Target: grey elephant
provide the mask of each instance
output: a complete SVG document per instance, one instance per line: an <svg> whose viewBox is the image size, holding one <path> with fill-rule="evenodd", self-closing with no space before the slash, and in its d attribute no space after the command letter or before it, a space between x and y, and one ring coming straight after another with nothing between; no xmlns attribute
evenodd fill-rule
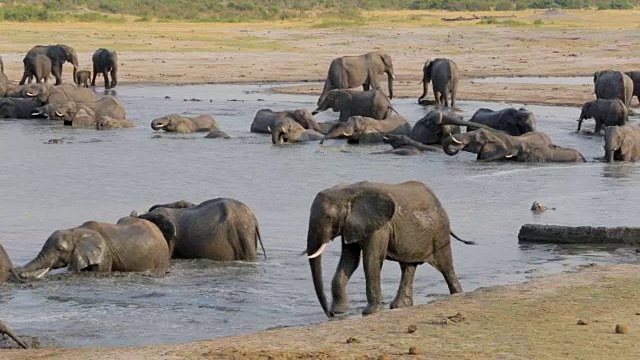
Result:
<svg viewBox="0 0 640 360"><path fill-rule="evenodd" d="M316 110L311 113L313 115L326 110L331 109L335 112L340 112L339 122L347 121L349 117L357 115L364 116L380 120L384 119L390 116L393 109L389 99L385 94L377 90L366 91L350 90L330 90L327 94Z"/></svg>
<svg viewBox="0 0 640 360"><path fill-rule="evenodd" d="M150 271L162 273L168 269L170 258L169 247L162 233L155 224L146 220L133 217L126 217L113 224L94 221L88 221L78 227L56 231L48 238L37 256L24 266L15 268L15 273L22 278L41 278L50 270L66 267L71 272L89 271L102 272L139 272Z"/></svg>
<svg viewBox="0 0 640 360"><path fill-rule="evenodd" d="M49 118L52 120L60 120L65 121L65 125L80 126L87 126L96 125L96 123L105 117L109 117L113 119L126 119L126 112L124 106L118 98L107 96L95 101L91 101L79 103L73 102L69 102L58 105L47 106Z"/></svg>
<svg viewBox="0 0 640 360"><path fill-rule="evenodd" d="M426 61L423 67L423 79L422 77L423 92L418 100L419 102L427 96L428 90L428 85L431 81L432 84L436 105L441 106L449 106L448 100L451 99L451 107L455 106L455 103L459 78L459 70L457 64L452 60L444 58L434 58L436 59Z"/></svg>
<svg viewBox="0 0 640 360"><path fill-rule="evenodd" d="M231 137L227 134L224 132L220 130L214 130L210 132L203 138L212 139L219 139L217 138L226 139L230 139Z"/></svg>
<svg viewBox="0 0 640 360"><path fill-rule="evenodd" d="M469 121L480 124L483 124L495 129L500 130L512 136L518 136L526 133L535 131L536 127L536 119L533 113L523 108L517 109L512 107L496 111L486 108L481 108L477 110ZM473 130L476 128L468 127L467 131Z"/></svg>
<svg viewBox="0 0 640 360"><path fill-rule="evenodd" d="M604 158L606 162L620 161L633 162L640 159L640 126L636 125L626 125L624 126L611 126L606 128L605 133L605 146L604 144L605 154Z"/></svg>
<svg viewBox="0 0 640 360"><path fill-rule="evenodd" d="M380 278L381 267L385 259L399 262L402 273L401 281L396 297L391 304L392 309L413 305L413 279L417 265L427 262L443 274L451 293L463 292L454 270L450 242L450 226L448 216L436 196L425 184L413 180L399 184L389 184L370 182L361 182L329 188L318 193L311 206L306 251L309 259L315 291L325 314L330 317L346 312L348 305L346 284L359 264L362 252L366 284L367 305L362 314L370 314L382 310L382 298ZM329 309L323 288L321 257L329 242L340 235L342 240L342 254L332 282L333 303Z"/></svg>
<svg viewBox="0 0 640 360"><path fill-rule="evenodd" d="M382 141L386 144L391 145L393 149L381 152L373 153L376 154L391 154L407 156L418 155L428 152L435 152L442 151L441 147L423 144L412 139L405 135L399 135L387 134L382 137Z"/></svg>
<svg viewBox="0 0 640 360"><path fill-rule="evenodd" d="M166 238L173 258L203 258L220 261L253 260L257 257L257 246L259 241L266 259L266 253L261 240L258 221L253 211L245 204L237 200L225 198L217 198L195 205L187 201L179 201L174 203L155 205L150 208L148 212L139 216L139 218L148 220L156 224Z"/></svg>
<svg viewBox="0 0 640 360"><path fill-rule="evenodd" d="M386 73L388 77L388 82L389 98L393 99L393 80L395 78L392 60L390 55L384 52L377 51L355 56L345 56L334 59L330 65L322 93L318 100L317 104L319 105L323 102L329 91L336 89L348 89L362 86L364 91L372 89L377 90L381 90L380 83L378 77Z"/></svg>
<svg viewBox="0 0 640 360"><path fill-rule="evenodd" d="M191 118L182 116L177 114L173 114L155 119L151 122L151 128L154 130L163 130L166 132L190 133L197 132L210 132L219 129L217 121L212 117L208 115L199 115Z"/></svg>
<svg viewBox="0 0 640 360"><path fill-rule="evenodd" d="M377 120L369 117L357 116L352 116L345 122L339 122L332 127L323 138L321 144L327 139L346 138L349 143L374 143L383 141L383 136L387 134L402 135L408 135L411 131L411 125L407 122L406 118L400 115L394 115L382 120Z"/></svg>
<svg viewBox="0 0 640 360"><path fill-rule="evenodd" d="M24 64L24 74L27 78L30 84L35 77L36 83L48 83L52 70L52 64L50 58L43 54L35 54L25 58L23 62Z"/></svg>
<svg viewBox="0 0 640 360"><path fill-rule="evenodd" d="M318 132L322 132L322 129L309 110L305 109L286 110L277 112L270 109L261 109L255 115L250 128L250 131L254 133L260 133L271 134L272 130L271 129L277 119L285 117L288 117L299 123L304 129L312 129Z"/></svg>
<svg viewBox="0 0 640 360"><path fill-rule="evenodd" d="M98 74L102 74L104 79L105 89L110 89L116 86L117 84L118 60L117 53L101 47L100 49L96 50L92 56L93 70L93 77L91 82L91 86L95 86L96 78ZM109 79L109 75L111 75L111 79Z"/></svg>
<svg viewBox="0 0 640 360"><path fill-rule="evenodd" d="M626 107L629 107L631 102L634 91L634 87L633 80L623 72L610 70L606 70L602 71L594 72L594 85L596 97L598 99L620 99L624 103Z"/></svg>
<svg viewBox="0 0 640 360"><path fill-rule="evenodd" d="M33 99L15 98L0 98L0 118L27 119L34 117L41 117L37 110L41 105L41 103Z"/></svg>
<svg viewBox="0 0 640 360"><path fill-rule="evenodd" d="M51 62L51 71L56 80L55 85L58 85L62 83L62 67L65 62L70 62L73 66L73 78L75 79L78 68L78 59L74 49L66 45L57 44L59 45L55 45L41 46L43 45L34 46L25 56L23 60L25 67L25 72L20 82L20 85L24 84L30 74L27 71L27 63L31 57L40 54L47 56Z"/></svg>
<svg viewBox="0 0 640 360"><path fill-rule="evenodd" d="M11 330L4 322L0 321L0 335L6 335L8 336L17 343L20 347L24 349L28 349L29 348L27 344L15 335Z"/></svg>
<svg viewBox="0 0 640 360"><path fill-rule="evenodd" d="M415 123L409 135L412 140L425 144L431 145L434 144L440 144L442 140L453 134L460 133L460 127L463 117L452 112L445 112L438 110L431 110L422 118Z"/></svg>
<svg viewBox="0 0 640 360"><path fill-rule="evenodd" d="M633 95L631 96L635 96L640 102L640 71L632 71L628 72L624 73L631 78L633 83Z"/></svg>
<svg viewBox="0 0 640 360"><path fill-rule="evenodd" d="M578 132L581 130L582 122L587 119L594 118L596 123L594 131L595 134L600 134L602 127L613 126L617 125L620 126L624 125L628 120L628 107L619 99L599 99L587 102L582 107L580 116L578 120Z"/></svg>
<svg viewBox="0 0 640 360"><path fill-rule="evenodd" d="M533 142L527 142L518 144L493 158L489 159L485 159L482 161L490 161L506 159L514 159L519 162L537 162L541 163L554 162L586 162L585 157L577 150L570 148L565 148L552 145L541 144Z"/></svg>
<svg viewBox="0 0 640 360"><path fill-rule="evenodd" d="M89 88L90 81L91 77L91 71L87 70L82 70L78 71L74 80L76 84L80 87Z"/></svg>
<svg viewBox="0 0 640 360"><path fill-rule="evenodd" d="M276 120L271 128L272 144L295 143L321 140L324 136L323 134L312 129L306 129L301 125L299 123L288 117L283 117Z"/></svg>
<svg viewBox="0 0 640 360"><path fill-rule="evenodd" d="M104 116L96 121L96 130L107 130L123 128L131 128L136 127L134 122L130 120L124 119L115 119L108 116Z"/></svg>
<svg viewBox="0 0 640 360"><path fill-rule="evenodd" d="M33 98L44 104L60 105L69 102L83 102L96 101L97 99L95 94L91 89L79 88L73 84L64 84L56 86L49 84L29 84L20 87L18 97L29 98Z"/></svg>
<svg viewBox="0 0 640 360"><path fill-rule="evenodd" d="M450 156L456 155L461 150L477 154L477 160L490 159L504 154L509 150L522 143L528 143L537 144L543 146L551 146L552 142L549 136L542 132L531 132L518 136L513 136L500 132L483 129L480 129L462 134L454 134L442 141L443 150Z"/></svg>

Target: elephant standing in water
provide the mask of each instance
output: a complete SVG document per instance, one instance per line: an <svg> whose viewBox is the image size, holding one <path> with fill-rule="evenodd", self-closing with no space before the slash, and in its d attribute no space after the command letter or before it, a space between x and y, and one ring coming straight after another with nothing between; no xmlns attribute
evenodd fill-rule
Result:
<svg viewBox="0 0 640 360"><path fill-rule="evenodd" d="M388 82L389 98L393 99L393 79L395 79L394 71L391 56L384 52L377 51L357 56L345 56L334 59L330 65L322 93L317 102L318 107L322 103L329 92L334 89L348 89L362 86L365 92L371 89L378 90L382 90L378 78L378 77L386 73L388 77Z"/></svg>
<svg viewBox="0 0 640 360"><path fill-rule="evenodd" d="M389 117L393 109L389 99L385 94L377 90L366 91L350 90L330 90L320 105L311 114L315 115L330 108L335 112L340 112L339 121L342 122L346 121L352 116L359 115L381 120Z"/></svg>
<svg viewBox="0 0 640 360"><path fill-rule="evenodd" d="M640 125L626 125L624 126L611 126L606 128L605 133L605 161L608 162L619 161L632 162L640 159Z"/></svg>
<svg viewBox="0 0 640 360"><path fill-rule="evenodd" d="M485 108L481 108L477 110L469 121L474 123L483 124L495 129L500 130L512 136L518 136L526 133L535 131L536 125L536 120L533 113L523 108L517 109L512 107L496 111ZM471 126L467 127L467 131L475 130L475 128Z"/></svg>
<svg viewBox="0 0 640 360"><path fill-rule="evenodd" d="M637 98L640 102L640 71L632 71L624 73L631 78L633 83L633 96L637 97Z"/></svg>
<svg viewBox="0 0 640 360"><path fill-rule="evenodd" d="M325 313L329 317L346 312L348 305L346 284L359 264L362 252L366 283L367 305L362 314L370 314L382 310L382 298L380 278L381 267L385 259L399 262L402 272L401 282L396 297L391 304L392 309L413 305L413 279L417 265L427 262L443 274L451 293L463 292L454 270L450 242L450 226L448 216L436 196L425 184L414 180L394 185L370 182L360 182L348 185L341 185L326 189L318 193L311 206L306 250L309 260L316 294ZM323 286L321 256L330 241L340 235L342 239L342 253L332 284L333 304L328 308Z"/></svg>
<svg viewBox="0 0 640 360"><path fill-rule="evenodd" d="M586 160L582 154L575 149L558 147L558 146L527 142L525 143L520 143L491 159L485 159L482 161L491 161L505 159L514 159L519 162L538 162L542 163L549 162L586 162Z"/></svg>
<svg viewBox="0 0 640 360"><path fill-rule="evenodd" d="M28 81L30 84L35 76L36 83L48 83L52 70L52 64L50 58L43 54L36 54L29 57L25 57L24 62L24 75L28 77Z"/></svg>
<svg viewBox="0 0 640 360"><path fill-rule="evenodd" d="M270 109L261 109L255 115L251 125L250 130L253 133L259 133L272 134L272 128L276 120L287 117L292 119L301 125L305 129L311 129L319 132L323 132L319 124L318 124L309 110L305 109L285 110L276 112Z"/></svg>
<svg viewBox="0 0 640 360"><path fill-rule="evenodd" d="M93 70L93 77L91 82L91 86L95 86L96 78L98 74L103 74L105 89L111 89L117 85L118 60L117 53L100 47L100 49L96 50L92 56ZM111 79L109 79L109 74L111 75Z"/></svg>
<svg viewBox="0 0 640 360"><path fill-rule="evenodd" d="M634 84L632 79L626 74L619 71L606 70L602 71L594 72L594 85L596 97L598 99L619 99L624 103L626 107L629 107L634 93Z"/></svg>
<svg viewBox="0 0 640 360"><path fill-rule="evenodd" d="M251 260L256 259L258 240L266 259L266 254L261 238L257 219L253 211L245 204L237 200L225 198L217 198L195 205L186 201L180 201L173 203L152 206L147 213L140 215L139 218L148 220L156 224L166 238L173 258L203 258L220 261Z"/></svg>
<svg viewBox="0 0 640 360"><path fill-rule="evenodd" d="M595 134L600 134L603 124L605 127L610 126L623 126L628 120L628 109L620 99L599 99L587 102L582 107L580 116L578 120L578 132L581 130L582 122L586 119L594 118L596 123L594 131Z"/></svg>
<svg viewBox="0 0 640 360"><path fill-rule="evenodd" d="M65 62L70 62L73 66L73 79L75 79L78 69L78 59L74 49L66 45L57 44L59 45L53 45L45 46L39 45L32 48L25 56L23 60L25 67L25 71L19 84L23 85L29 76L27 65L29 58L35 57L38 53L47 56L51 62L51 71L56 80L55 85L60 85L62 82L62 67Z"/></svg>
<svg viewBox="0 0 640 360"><path fill-rule="evenodd" d="M271 129L272 139L272 143L276 144L304 142L319 140L323 139L324 135L323 134L312 129L306 129L301 125L299 123L288 117L284 117L276 120Z"/></svg>
<svg viewBox="0 0 640 360"><path fill-rule="evenodd" d="M451 99L451 107L455 106L455 103L459 78L459 71L456 63L450 59L442 58L434 58L436 59L426 61L423 67L423 79L422 77L423 93L419 98L418 102L425 98L428 92L428 86L429 82L433 82L433 89L436 105L441 106L449 106L448 99Z"/></svg>
<svg viewBox="0 0 640 360"><path fill-rule="evenodd" d="M214 130L218 130L219 128L217 121L212 117L208 115L201 115L191 118L186 117L176 114L172 114L167 116L155 119L152 121L151 126L153 130L163 130L167 132L189 133L196 132L210 132Z"/></svg>
<svg viewBox="0 0 640 360"><path fill-rule="evenodd" d="M542 146L551 146L552 142L550 138L547 134L540 132L531 132L518 136L512 136L504 133L491 130L480 129L462 134L454 134L442 141L443 150L450 156L456 155L461 150L477 154L477 160L491 159L506 154L508 150L522 143L530 143Z"/></svg>
<svg viewBox="0 0 640 360"><path fill-rule="evenodd" d="M352 116L345 122L339 122L332 127L323 138L321 145L326 139L347 138L349 143L374 143L383 141L383 136L387 134L404 135L408 135L411 131L411 126L403 116L399 115L394 115L382 120L378 120L367 117L359 116Z"/></svg>
<svg viewBox="0 0 640 360"><path fill-rule="evenodd" d="M79 70L76 75L75 82L78 86L79 87L89 88L90 81L91 77L91 71L87 70Z"/></svg>

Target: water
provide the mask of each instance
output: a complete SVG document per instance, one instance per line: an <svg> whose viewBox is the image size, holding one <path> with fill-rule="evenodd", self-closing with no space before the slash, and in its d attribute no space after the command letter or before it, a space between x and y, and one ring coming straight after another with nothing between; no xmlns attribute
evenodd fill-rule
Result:
<svg viewBox="0 0 640 360"><path fill-rule="evenodd" d="M554 85L593 85L593 77L519 77L493 77L477 78L473 79L473 82L480 83L490 83L513 84L537 84L541 85L545 84Z"/></svg>
<svg viewBox="0 0 640 360"><path fill-rule="evenodd" d="M248 133L250 123L257 109L313 108L317 97L269 94L267 85L202 85L198 86L121 86L116 90L138 128L101 132L63 127L44 121L0 121L0 184L4 200L0 212L1 241L17 265L31 260L54 230L77 226L87 220L113 221L135 210L146 210L150 205L183 199L198 202L221 196L235 198L248 204L257 214L269 259L246 263L219 264L207 261L175 261L169 274L161 278L140 275L67 277L53 275L32 285L10 285L0 288L0 318L22 334L52 337L57 345L78 347L144 345L183 342L262 330L275 327L306 325L327 321L316 299L306 258L297 256L305 247L310 203L318 191L339 183L369 180L395 183L415 179L426 182L437 194L450 216L453 230L461 237L479 242L478 247L452 242L456 271L466 292L485 286L525 281L532 274L563 272L585 263L638 262L634 249L620 248L538 245L518 245L517 232L523 223L571 225L634 226L640 214L639 201L640 167L633 164L556 164L476 163L471 153L450 157L442 153L411 157L369 154L386 146L349 146L337 141L273 147L268 136ZM549 133L557 144L578 148L588 158L602 156L602 139L574 134L579 109L566 107L527 106L537 114L539 129ZM175 112L190 115L212 113L232 139L203 139L204 134L168 135L156 139L149 125L152 118ZM428 265L418 267L415 285L415 304L423 304L449 293L442 276ZM357 317L366 304L363 272L360 266L348 285L352 314ZM386 304L392 300L399 283L399 265L386 261L383 271L383 288ZM332 242L324 257L325 286L329 286L340 252L339 241ZM412 100L394 100L394 106L414 122L427 111ZM460 101L459 106L466 119L479 107L499 108L518 105ZM535 199L557 210L534 216L528 209ZM50 138L66 138L65 145L44 145ZM338 114L322 112L320 119L333 119ZM182 100L199 97L200 102Z"/></svg>

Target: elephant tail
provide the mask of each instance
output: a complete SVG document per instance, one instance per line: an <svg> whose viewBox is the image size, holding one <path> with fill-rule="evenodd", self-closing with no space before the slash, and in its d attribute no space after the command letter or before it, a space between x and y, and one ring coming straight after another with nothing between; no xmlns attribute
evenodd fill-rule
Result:
<svg viewBox="0 0 640 360"><path fill-rule="evenodd" d="M450 232L451 236L452 236L457 240L462 242L468 245L476 245L476 242L472 241L464 240L460 238L455 234L451 231Z"/></svg>
<svg viewBox="0 0 640 360"><path fill-rule="evenodd" d="M260 233L260 231L258 227L256 225L256 238L260 244L265 260L267 259L267 256L266 251L264 247Z"/></svg>

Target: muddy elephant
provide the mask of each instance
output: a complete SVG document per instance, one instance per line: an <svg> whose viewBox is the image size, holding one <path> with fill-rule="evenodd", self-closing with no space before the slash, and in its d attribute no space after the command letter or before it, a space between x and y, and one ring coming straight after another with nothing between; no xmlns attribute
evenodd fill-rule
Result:
<svg viewBox="0 0 640 360"><path fill-rule="evenodd" d="M578 120L578 132L581 130L582 122L586 119L594 118L596 123L594 131L595 134L600 134L602 127L613 126L623 126L628 120L628 109L622 101L618 99L599 99L587 102L583 105L580 116Z"/></svg>
<svg viewBox="0 0 640 360"><path fill-rule="evenodd" d="M78 126L92 126L105 117L121 120L126 119L126 112L122 103L115 97L108 96L96 101L82 102L81 103L71 102L64 103L59 105L47 106L50 120L60 120L65 121L65 125Z"/></svg>
<svg viewBox="0 0 640 360"><path fill-rule="evenodd" d="M533 113L523 108L517 109L512 107L496 111L486 108L481 108L477 110L469 121L480 124L483 124L495 129L500 130L512 136L518 136L526 133L535 131L536 127L536 119ZM467 132L476 129L474 127L468 127Z"/></svg>
<svg viewBox="0 0 640 360"><path fill-rule="evenodd" d="M455 134L442 141L443 150L450 156L456 155L461 150L477 154L477 160L490 159L505 153L510 149L521 143L529 143L538 144L542 146L551 146L552 142L550 138L547 134L540 132L531 132L518 136L513 136L500 132L484 129L480 129L462 134Z"/></svg>
<svg viewBox="0 0 640 360"><path fill-rule="evenodd" d="M339 122L347 121L349 117L357 115L364 116L380 120L384 119L390 116L393 109L389 99L385 94L377 90L366 91L350 90L330 90L327 94L322 103L311 113L313 115L331 108L335 112L340 112Z"/></svg>
<svg viewBox="0 0 640 360"><path fill-rule="evenodd" d="M318 124L309 110L305 109L286 110L277 112L270 109L261 109L255 115L250 128L250 131L254 133L261 133L270 134L272 133L271 128L277 119L285 117L288 117L299 123L304 129L312 129L318 132L323 132L319 124Z"/></svg>
<svg viewBox="0 0 640 360"><path fill-rule="evenodd" d="M489 159L485 159L482 161L491 161L507 159L514 159L519 162L537 162L541 163L556 162L586 162L585 157L577 150L570 148L566 148L550 145L528 142L518 144L493 158Z"/></svg>
<svg viewBox="0 0 640 360"><path fill-rule="evenodd" d="M191 118L182 116L177 114L173 114L155 119L151 123L151 128L154 130L163 130L166 132L188 133L199 132L210 132L219 129L217 121L212 117L208 115L199 115Z"/></svg>
<svg viewBox="0 0 640 360"><path fill-rule="evenodd" d="M111 89L117 85L118 60L117 53L101 47L100 49L96 50L92 56L93 70L93 77L91 82L91 86L95 86L96 78L98 74L102 74L104 79L105 89ZM109 79L109 75L111 75L111 79Z"/></svg>
<svg viewBox="0 0 640 360"><path fill-rule="evenodd" d="M0 98L0 118L27 119L35 117L42 117L37 109L41 106L41 103L33 99L17 98Z"/></svg>
<svg viewBox="0 0 640 360"><path fill-rule="evenodd" d="M442 58L434 58L436 59L426 61L423 67L423 76L422 80L423 92L417 101L419 102L427 96L429 83L432 82L432 86L436 105L441 106L449 106L448 100L451 99L451 107L455 106L455 103L459 78L459 71L456 63L450 59Z"/></svg>
<svg viewBox="0 0 640 360"><path fill-rule="evenodd" d="M378 77L386 73L388 77L388 82L389 98L393 99L393 80L395 78L392 60L390 55L384 52L378 51L356 56L344 56L335 59L331 62L325 82L323 90L318 100L317 105L319 106L330 91L334 89L351 89L362 85L364 92L373 89L382 91Z"/></svg>
<svg viewBox="0 0 640 360"><path fill-rule="evenodd" d="M633 83L633 95L631 96L635 96L640 102L640 71L632 71L628 72L624 73L631 78Z"/></svg>
<svg viewBox="0 0 640 360"><path fill-rule="evenodd" d="M437 152L442 151L442 148L437 146L427 145L421 143L413 140L405 135L399 135L387 134L382 137L382 141L386 144L391 145L393 149L381 152L373 153L376 154L391 154L407 156L418 155L428 152Z"/></svg>
<svg viewBox="0 0 640 360"><path fill-rule="evenodd" d="M83 102L96 101L97 99L95 94L91 89L79 88L73 84L64 84L56 86L49 84L40 84L34 83L21 86L19 90L19 97L28 98L33 98L44 104L60 105L69 102Z"/></svg>
<svg viewBox="0 0 640 360"><path fill-rule="evenodd" d="M626 125L624 126L611 126L606 128L605 133L605 146L604 144L605 154L604 158L606 162L620 161L633 162L640 159L640 126L636 125Z"/></svg>
<svg viewBox="0 0 640 360"><path fill-rule="evenodd" d="M15 335L13 332L4 322L0 321L0 335L6 335L8 336L18 344L21 348L25 349L29 348L27 344Z"/></svg>
<svg viewBox="0 0 640 360"><path fill-rule="evenodd" d="M330 317L346 312L348 305L346 284L359 264L362 252L366 283L367 305L363 311L365 315L382 310L382 298L380 276L382 264L385 259L399 262L402 273L400 285L396 297L391 304L392 309L413 305L412 287L416 266L425 262L429 263L442 273L451 293L463 292L454 270L450 242L450 226L448 216L436 196L424 183L414 181L397 184L389 184L370 182L361 182L329 188L318 193L311 206L306 251L308 255L315 291L325 314ZM340 235L342 240L342 254L332 282L333 303L329 309L323 288L321 257L329 242Z"/></svg>
<svg viewBox="0 0 640 360"><path fill-rule="evenodd" d="M394 115L382 120L377 120L372 118L360 116L352 116L345 122L339 122L330 129L324 137L320 144L329 139L346 138L349 143L374 143L383 141L383 136L387 134L402 135L408 135L411 131L411 125L407 122L406 118L400 115Z"/></svg>
<svg viewBox="0 0 640 360"><path fill-rule="evenodd" d="M632 79L623 72L610 70L606 70L602 71L594 72L594 85L596 97L598 99L620 99L624 103L626 107L629 107L631 102L634 91L634 84Z"/></svg>
<svg viewBox="0 0 640 360"><path fill-rule="evenodd" d="M220 261L253 260L257 257L257 247L259 242L266 259L266 253L261 240L258 221L253 211L245 204L237 200L225 198L217 198L195 205L186 201L179 201L174 203L157 205L152 206L147 213L140 215L139 218L148 220L156 224L166 238L173 258L203 258Z"/></svg>
<svg viewBox="0 0 640 360"><path fill-rule="evenodd" d="M299 123L288 117L283 117L276 120L271 128L272 144L294 143L321 140L324 136L323 134L312 129L306 129L301 125Z"/></svg>
<svg viewBox="0 0 640 360"><path fill-rule="evenodd" d="M78 59L74 49L66 45L57 44L59 45L51 45L45 46L39 45L32 48L25 56L23 60L25 67L25 71L19 85L24 84L28 77L27 67L27 63L31 57L40 54L47 56L51 62L51 71L56 80L54 85L58 85L62 83L62 67L65 62L70 62L73 66L73 79L75 79L78 68Z"/></svg>
<svg viewBox="0 0 640 360"><path fill-rule="evenodd" d="M89 88L90 81L91 77L91 71L87 70L81 70L77 72L76 77L74 81L78 86L79 87Z"/></svg>
<svg viewBox="0 0 640 360"><path fill-rule="evenodd" d="M96 121L96 130L106 130L124 128L131 128L136 127L134 122L130 120L122 119L115 119L108 116L104 116Z"/></svg>
<svg viewBox="0 0 640 360"><path fill-rule="evenodd" d="M43 54L35 54L32 56L27 57L23 60L24 66L24 72L23 76L27 77L29 84L35 78L36 83L48 83L52 70L52 63L49 57Z"/></svg>
<svg viewBox="0 0 640 360"><path fill-rule="evenodd" d="M88 221L78 227L56 231L48 238L37 256L24 266L15 268L15 273L23 279L36 278L41 278L50 270L66 267L71 272L89 271L102 272L137 272L152 271L162 273L168 269L170 258L169 247L162 233L155 224L146 220L133 217L126 217L113 224L94 221Z"/></svg>

